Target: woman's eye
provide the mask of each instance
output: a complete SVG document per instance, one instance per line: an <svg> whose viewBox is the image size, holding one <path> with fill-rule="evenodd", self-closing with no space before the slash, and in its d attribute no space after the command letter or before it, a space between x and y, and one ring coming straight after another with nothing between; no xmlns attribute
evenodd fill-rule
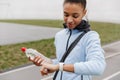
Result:
<svg viewBox="0 0 120 80"><path fill-rule="evenodd" d="M78 18L78 15L73 15L73 18Z"/></svg>
<svg viewBox="0 0 120 80"><path fill-rule="evenodd" d="M65 18L66 17L70 16L68 14L64 14Z"/></svg>

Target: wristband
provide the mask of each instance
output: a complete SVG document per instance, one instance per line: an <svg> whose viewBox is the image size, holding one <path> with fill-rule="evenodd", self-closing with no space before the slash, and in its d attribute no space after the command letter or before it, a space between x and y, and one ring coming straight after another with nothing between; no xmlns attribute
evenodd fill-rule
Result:
<svg viewBox="0 0 120 80"><path fill-rule="evenodd" d="M59 70L62 71L63 71L63 67L64 63L59 63Z"/></svg>

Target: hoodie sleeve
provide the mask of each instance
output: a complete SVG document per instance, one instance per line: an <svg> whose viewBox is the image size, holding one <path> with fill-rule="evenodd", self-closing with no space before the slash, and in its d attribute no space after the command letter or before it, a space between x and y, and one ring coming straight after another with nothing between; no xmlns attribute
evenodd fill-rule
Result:
<svg viewBox="0 0 120 80"><path fill-rule="evenodd" d="M52 59L53 64L58 64L60 62L56 59Z"/></svg>
<svg viewBox="0 0 120 80"><path fill-rule="evenodd" d="M88 32L85 36L84 42L85 46L84 45L85 49L84 47L86 58L85 57L86 61L84 62L79 62L74 64L74 71L76 74L87 75L101 75L104 71L106 64L105 59L103 53L104 55L104 52L102 48L101 47L100 39L98 33L95 32L95 31L92 31Z"/></svg>
<svg viewBox="0 0 120 80"><path fill-rule="evenodd" d="M53 59L52 60L53 64L58 64L59 62L57 58ZM57 40L56 41L57 33L55 36L54 45L56 48Z"/></svg>

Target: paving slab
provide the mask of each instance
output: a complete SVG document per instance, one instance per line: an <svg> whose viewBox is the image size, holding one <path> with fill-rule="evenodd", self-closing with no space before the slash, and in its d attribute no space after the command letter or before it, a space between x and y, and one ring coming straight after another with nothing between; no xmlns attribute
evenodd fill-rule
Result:
<svg viewBox="0 0 120 80"><path fill-rule="evenodd" d="M0 23L0 45L14 44L19 43L31 41L34 41L44 39L53 38L58 31L62 29L58 28L54 28L48 27L39 26L27 25L19 24L5 23Z"/></svg>

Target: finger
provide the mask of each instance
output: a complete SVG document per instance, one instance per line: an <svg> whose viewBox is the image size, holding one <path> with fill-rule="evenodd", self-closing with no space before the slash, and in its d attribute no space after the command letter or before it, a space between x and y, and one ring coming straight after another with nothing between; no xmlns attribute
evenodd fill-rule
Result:
<svg viewBox="0 0 120 80"><path fill-rule="evenodd" d="M34 62L33 61L30 57L28 58L29 60L30 61Z"/></svg>
<svg viewBox="0 0 120 80"><path fill-rule="evenodd" d="M43 59L40 59L36 62L41 65L43 64L41 64L43 61Z"/></svg>
<svg viewBox="0 0 120 80"><path fill-rule="evenodd" d="M31 61L37 66L41 66L40 63L36 62L39 60L42 61L40 59L42 58L38 56L36 56L33 60L29 60ZM30 58L29 57L29 59L30 59Z"/></svg>
<svg viewBox="0 0 120 80"><path fill-rule="evenodd" d="M40 72L42 76L47 75L48 75L48 73Z"/></svg>
<svg viewBox="0 0 120 80"><path fill-rule="evenodd" d="M43 75L47 75L48 73L47 69L46 69L43 67L42 66L40 71L42 76Z"/></svg>
<svg viewBox="0 0 120 80"><path fill-rule="evenodd" d="M44 68L42 71L43 73L47 74L48 73L47 69Z"/></svg>
<svg viewBox="0 0 120 80"><path fill-rule="evenodd" d="M42 57L38 56L37 55L34 59L34 62L37 63L38 63L38 60L39 62L42 61Z"/></svg>
<svg viewBox="0 0 120 80"><path fill-rule="evenodd" d="M46 69L44 69L44 73L48 73L48 70Z"/></svg>
<svg viewBox="0 0 120 80"><path fill-rule="evenodd" d="M40 58L41 57L37 56L34 58L34 62L37 62Z"/></svg>

